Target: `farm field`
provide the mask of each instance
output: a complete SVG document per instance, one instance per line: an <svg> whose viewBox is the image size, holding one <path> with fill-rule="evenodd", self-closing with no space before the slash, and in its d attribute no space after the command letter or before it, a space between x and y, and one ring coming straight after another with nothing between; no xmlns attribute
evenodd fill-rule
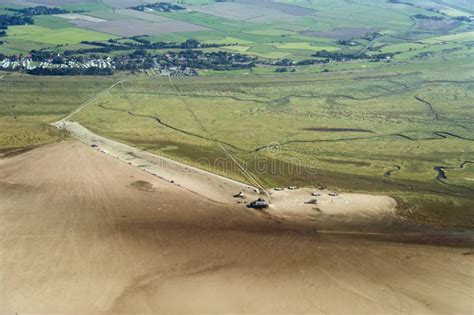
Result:
<svg viewBox="0 0 474 315"><path fill-rule="evenodd" d="M81 41L92 40L100 41L116 37L101 33L72 27L70 27L52 30L48 28L35 25L30 25L26 26L18 26L10 27L8 31L8 38L47 44L58 45L80 43Z"/></svg>
<svg viewBox="0 0 474 315"><path fill-rule="evenodd" d="M399 45L438 44L449 49L453 43L459 45L454 49L461 50L471 47L473 40L472 30L467 24L450 18L469 16L471 8L453 1L415 1L414 6L398 3L362 1L293 1L286 3L250 1L221 2L205 1L183 1L186 10L170 12L149 11L144 13L129 8L143 2L136 0L114 1L75 1L43 0L40 4L55 5L68 10L80 10L79 18L72 19L71 15L45 16L35 16L35 26L20 27L10 32L7 40L0 48L2 53L29 52L15 47L15 41L20 39L34 48L43 48L40 44L59 45L87 40L96 41L105 41L116 36L146 36L155 41L183 41L192 38L205 43L238 44L246 48L228 47L230 51L243 52L261 58L273 60L288 58L299 61L310 58L313 53L322 50L350 53L367 52L371 54L388 51L398 60L415 60L421 58L418 54L394 49ZM0 6L0 10L12 5L18 7L31 5L32 1L10 0ZM418 52L422 55L429 53L438 54L441 49L432 45L428 49ZM439 20L417 19L413 16L427 14L445 19ZM354 39L358 43L354 46L341 45L339 40ZM374 39L365 38L367 34L377 32L381 35ZM348 13L352 14L350 19L344 18ZM35 38L40 30L42 37ZM427 10L438 9L440 13Z"/></svg>

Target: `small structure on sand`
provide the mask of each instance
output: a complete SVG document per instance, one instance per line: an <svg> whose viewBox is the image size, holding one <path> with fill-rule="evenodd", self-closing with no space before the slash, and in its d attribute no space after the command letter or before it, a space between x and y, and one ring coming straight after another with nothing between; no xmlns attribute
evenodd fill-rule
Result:
<svg viewBox="0 0 474 315"><path fill-rule="evenodd" d="M244 198L245 196L246 195L242 192L240 192L238 193L233 195L234 198Z"/></svg>

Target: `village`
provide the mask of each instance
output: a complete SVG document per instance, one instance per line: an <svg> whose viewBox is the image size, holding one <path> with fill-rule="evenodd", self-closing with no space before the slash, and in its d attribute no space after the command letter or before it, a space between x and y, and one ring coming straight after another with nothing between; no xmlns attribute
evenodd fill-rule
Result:
<svg viewBox="0 0 474 315"><path fill-rule="evenodd" d="M52 59L39 62L33 61L31 57L8 57L0 61L0 67L4 70L32 70L38 68L83 68L85 69L93 67L102 68L109 68L114 69L115 67L112 62L111 58L99 59L92 59L84 60L80 62L76 60L66 60L62 63L55 63Z"/></svg>
<svg viewBox="0 0 474 315"><path fill-rule="evenodd" d="M176 66L161 62L156 58L152 58L151 63L149 61L146 65L138 60L129 58L115 59L108 57L97 57L83 58L65 57L58 55L38 61L30 55L28 56L5 56L0 61L0 69L7 71L24 72L29 74L46 75L70 75L91 74L104 75L113 74L113 70L132 70L145 69L146 73L162 76L193 76L198 75L196 71L187 66Z"/></svg>

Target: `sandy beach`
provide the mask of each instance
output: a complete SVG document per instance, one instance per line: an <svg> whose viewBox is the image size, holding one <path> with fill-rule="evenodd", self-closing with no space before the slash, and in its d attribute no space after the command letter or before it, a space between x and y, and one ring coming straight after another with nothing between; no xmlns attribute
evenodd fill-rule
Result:
<svg viewBox="0 0 474 315"><path fill-rule="evenodd" d="M2 220L0 231L0 269L1 275L0 314L63 314L213 314L220 313L275 314L470 314L473 303L473 276L472 233L454 234L406 228L387 216L378 220L372 215L366 215L348 223L347 216L321 216L308 220L274 217L272 208L266 214L234 204L220 203L198 195L76 141L70 141L44 146L12 157L0 159L0 213ZM321 206L323 213L330 210L326 206Z"/></svg>

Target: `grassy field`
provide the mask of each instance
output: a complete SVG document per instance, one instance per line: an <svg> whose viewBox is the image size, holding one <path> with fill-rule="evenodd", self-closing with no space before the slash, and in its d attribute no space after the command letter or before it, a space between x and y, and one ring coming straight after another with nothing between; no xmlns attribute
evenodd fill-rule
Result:
<svg viewBox="0 0 474 315"><path fill-rule="evenodd" d="M82 41L103 41L112 38L117 38L116 36L74 27L68 27L56 29L52 29L36 25L27 25L25 26L13 26L8 29L8 38L47 44L58 45L79 43Z"/></svg>
<svg viewBox="0 0 474 315"><path fill-rule="evenodd" d="M59 17L53 16L43 15L45 16L39 16L35 18L35 26L38 26L50 29L56 29L69 28L75 26L64 19Z"/></svg>
<svg viewBox="0 0 474 315"><path fill-rule="evenodd" d="M31 77L15 74L1 74L0 85L0 151L3 151L58 141L66 136L47 124L58 120L111 83L103 78L71 78L67 79L50 77L46 78Z"/></svg>

